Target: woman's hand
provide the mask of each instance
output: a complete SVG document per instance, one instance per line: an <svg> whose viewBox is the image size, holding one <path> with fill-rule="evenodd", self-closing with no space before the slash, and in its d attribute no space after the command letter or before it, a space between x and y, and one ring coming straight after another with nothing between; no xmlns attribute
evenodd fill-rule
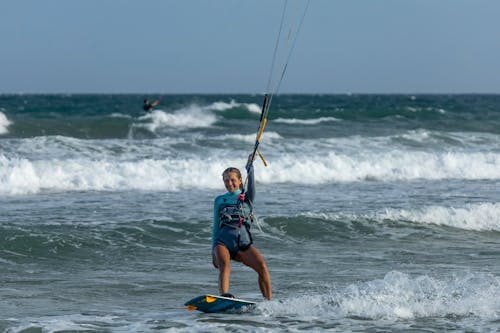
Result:
<svg viewBox="0 0 500 333"><path fill-rule="evenodd" d="M246 167L245 167L247 171L248 171L251 165L252 165L254 160L255 160L255 155L253 159L252 160L252 155L254 154L250 154L247 161Z"/></svg>

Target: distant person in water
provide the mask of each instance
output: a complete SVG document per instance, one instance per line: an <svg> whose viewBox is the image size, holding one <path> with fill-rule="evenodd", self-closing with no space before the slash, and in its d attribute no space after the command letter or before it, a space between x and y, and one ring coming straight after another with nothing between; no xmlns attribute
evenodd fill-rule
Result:
<svg viewBox="0 0 500 333"><path fill-rule="evenodd" d="M156 107L159 104L161 99L159 98L156 100L155 101L151 102L146 98L143 102L143 110L147 112L151 112L155 106Z"/></svg>

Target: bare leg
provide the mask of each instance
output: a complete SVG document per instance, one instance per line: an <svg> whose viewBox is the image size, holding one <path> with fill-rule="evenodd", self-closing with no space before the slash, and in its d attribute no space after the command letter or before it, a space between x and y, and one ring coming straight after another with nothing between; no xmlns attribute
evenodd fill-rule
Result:
<svg viewBox="0 0 500 333"><path fill-rule="evenodd" d="M251 246L245 251L238 251L235 259L242 262L242 263L256 271L258 274L258 281L260 289L262 294L266 299L271 300L272 298L272 293L271 280L269 272L266 264L264 259L258 250L255 247Z"/></svg>
<svg viewBox="0 0 500 333"><path fill-rule="evenodd" d="M214 264L219 270L219 290L220 294L228 293L229 288L230 276L230 254L228 249L224 245L220 245L220 244L215 246L213 253L214 255Z"/></svg>

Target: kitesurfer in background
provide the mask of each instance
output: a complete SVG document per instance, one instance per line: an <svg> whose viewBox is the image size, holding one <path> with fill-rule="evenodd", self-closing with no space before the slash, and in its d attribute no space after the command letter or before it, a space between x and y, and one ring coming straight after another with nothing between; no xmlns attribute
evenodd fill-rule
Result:
<svg viewBox="0 0 500 333"><path fill-rule="evenodd" d="M156 100L152 102L150 102L146 97L143 102L143 110L147 112L151 112L155 106L156 107L160 102L161 98L159 98Z"/></svg>
<svg viewBox="0 0 500 333"><path fill-rule="evenodd" d="M227 168L222 174L224 185L228 192L216 198L214 204L214 215L212 241L212 253L213 265L219 269L219 291L222 296L235 297L229 293L230 265L231 259L242 263L256 271L258 275L258 283L263 296L270 301L272 297L271 278L265 260L258 250L252 245L253 241L250 232L250 224L253 220L252 205L255 195L255 185L253 163L250 156L246 168L248 176L248 185L245 193L241 172L236 168Z"/></svg>

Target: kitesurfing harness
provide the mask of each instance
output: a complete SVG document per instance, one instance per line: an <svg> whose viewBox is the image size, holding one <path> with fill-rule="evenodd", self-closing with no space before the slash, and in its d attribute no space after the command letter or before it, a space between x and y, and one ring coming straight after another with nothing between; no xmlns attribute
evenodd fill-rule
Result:
<svg viewBox="0 0 500 333"><path fill-rule="evenodd" d="M239 250L244 251L252 245L253 241L250 231L250 227L254 220L252 202L246 197L244 193L239 193L237 203L221 203L218 209L218 220L219 226L216 241L224 244L228 249L232 258L233 258Z"/></svg>

